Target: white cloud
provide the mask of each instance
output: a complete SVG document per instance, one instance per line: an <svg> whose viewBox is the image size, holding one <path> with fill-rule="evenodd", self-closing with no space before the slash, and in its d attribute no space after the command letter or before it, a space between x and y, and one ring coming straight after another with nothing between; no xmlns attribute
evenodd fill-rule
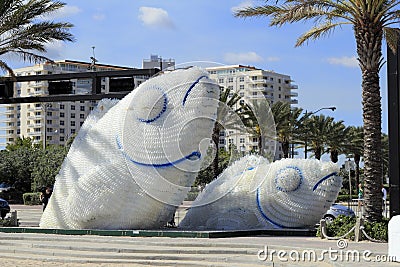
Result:
<svg viewBox="0 0 400 267"><path fill-rule="evenodd" d="M247 52L243 53L227 53L224 55L224 59L227 63L236 64L241 64L253 62L259 62L263 60L261 56L254 52Z"/></svg>
<svg viewBox="0 0 400 267"><path fill-rule="evenodd" d="M95 14L91 17L95 20L100 21L105 19L105 15L103 14L97 13L99 14Z"/></svg>
<svg viewBox="0 0 400 267"><path fill-rule="evenodd" d="M169 16L168 12L163 9L159 8L149 7L140 7L139 10L140 13L138 17L142 22L145 26L147 26L155 28L174 28L174 24L170 17Z"/></svg>
<svg viewBox="0 0 400 267"><path fill-rule="evenodd" d="M231 12L234 13L240 9L242 9L248 7L253 7L254 5L254 1L252 0L244 0L246 1L242 2L236 6L234 6L231 8Z"/></svg>
<svg viewBox="0 0 400 267"><path fill-rule="evenodd" d="M66 5L64 7L58 10L46 17L48 19L58 19L72 16L77 14L81 12L82 11L79 7L75 6L72 6Z"/></svg>
<svg viewBox="0 0 400 267"><path fill-rule="evenodd" d="M335 57L329 58L327 59L328 63L334 65L341 65L347 67L354 68L352 67L356 67L360 66L358 64L357 58L355 56L351 57L350 57L342 56L344 57L336 58Z"/></svg>
<svg viewBox="0 0 400 267"><path fill-rule="evenodd" d="M280 58L278 57L271 56L273 57L268 57L266 60L269 62L275 62L280 61Z"/></svg>

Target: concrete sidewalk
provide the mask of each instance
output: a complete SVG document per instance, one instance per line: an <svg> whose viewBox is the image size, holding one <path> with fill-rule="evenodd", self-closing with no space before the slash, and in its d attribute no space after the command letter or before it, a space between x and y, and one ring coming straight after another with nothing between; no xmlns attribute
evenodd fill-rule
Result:
<svg viewBox="0 0 400 267"><path fill-rule="evenodd" d="M50 234L6 233L0 233L0 255L3 265L14 266L144 266L152 265L163 266L350 266L400 266L399 263L388 262L387 254L388 244L384 243L341 241L342 242L324 240L314 237L260 236L237 237L231 238L178 238L156 237L136 237L60 235ZM21 227L37 228L42 212L42 206L11 205L11 209L17 211ZM314 252L317 260L301 259L302 255L307 256ZM184 205L179 211L182 215L186 209ZM354 252L358 254L361 258L355 258ZM350 258L345 257L350 254Z"/></svg>

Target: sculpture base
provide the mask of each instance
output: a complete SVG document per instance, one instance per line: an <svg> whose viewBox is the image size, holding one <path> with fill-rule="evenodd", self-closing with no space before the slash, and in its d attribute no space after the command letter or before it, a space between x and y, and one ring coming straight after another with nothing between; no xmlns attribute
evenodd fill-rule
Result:
<svg viewBox="0 0 400 267"><path fill-rule="evenodd" d="M93 230L89 229L79 230L53 229L45 229L33 227L24 228L20 227L0 227L0 232L11 233L29 233L48 234L71 235L87 235L110 236L120 236L143 237L164 237L187 238L224 238L233 237L256 236L311 236L315 237L316 233L316 229L271 229L228 231L184 231L177 228L172 229L150 230Z"/></svg>

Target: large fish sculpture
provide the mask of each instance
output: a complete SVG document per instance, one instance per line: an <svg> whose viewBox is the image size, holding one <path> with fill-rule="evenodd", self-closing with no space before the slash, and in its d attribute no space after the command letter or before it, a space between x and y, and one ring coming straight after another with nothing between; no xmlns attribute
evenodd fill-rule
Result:
<svg viewBox="0 0 400 267"><path fill-rule="evenodd" d="M152 229L162 227L172 218L177 206L182 202L194 181L209 143L217 112L219 93L219 87L209 79L206 71L198 68L191 68L184 70L177 70L151 78L125 97L121 101L107 100L100 102L97 108L89 115L75 139L56 179L53 193L40 221L41 228L85 229Z"/></svg>
<svg viewBox="0 0 400 267"><path fill-rule="evenodd" d="M215 180L205 187L203 191L194 202L179 226L183 229L200 230L236 230L259 229L290 228L302 228L313 227L336 199L342 185L342 178L338 176L339 169L335 163L309 159L284 159L271 163L265 158L253 155L244 157L229 167Z"/></svg>

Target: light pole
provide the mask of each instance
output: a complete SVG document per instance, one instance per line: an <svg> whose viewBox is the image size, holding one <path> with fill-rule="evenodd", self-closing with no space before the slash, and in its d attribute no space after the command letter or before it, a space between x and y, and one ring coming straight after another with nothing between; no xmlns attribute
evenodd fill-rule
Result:
<svg viewBox="0 0 400 267"><path fill-rule="evenodd" d="M304 124L305 119L306 119L312 115L317 113L322 110L329 109L333 111L337 110L336 109L336 107L334 106L330 107L324 107L317 110L313 112L308 113L307 110L306 110L305 114L302 119ZM305 135L305 146L304 151L305 159L307 159L307 135Z"/></svg>
<svg viewBox="0 0 400 267"><path fill-rule="evenodd" d="M50 103L42 103L41 105L43 112L43 127L44 125L43 134L43 150L47 149L46 148L46 120L47 120L46 118L47 108L52 106L51 105Z"/></svg>

